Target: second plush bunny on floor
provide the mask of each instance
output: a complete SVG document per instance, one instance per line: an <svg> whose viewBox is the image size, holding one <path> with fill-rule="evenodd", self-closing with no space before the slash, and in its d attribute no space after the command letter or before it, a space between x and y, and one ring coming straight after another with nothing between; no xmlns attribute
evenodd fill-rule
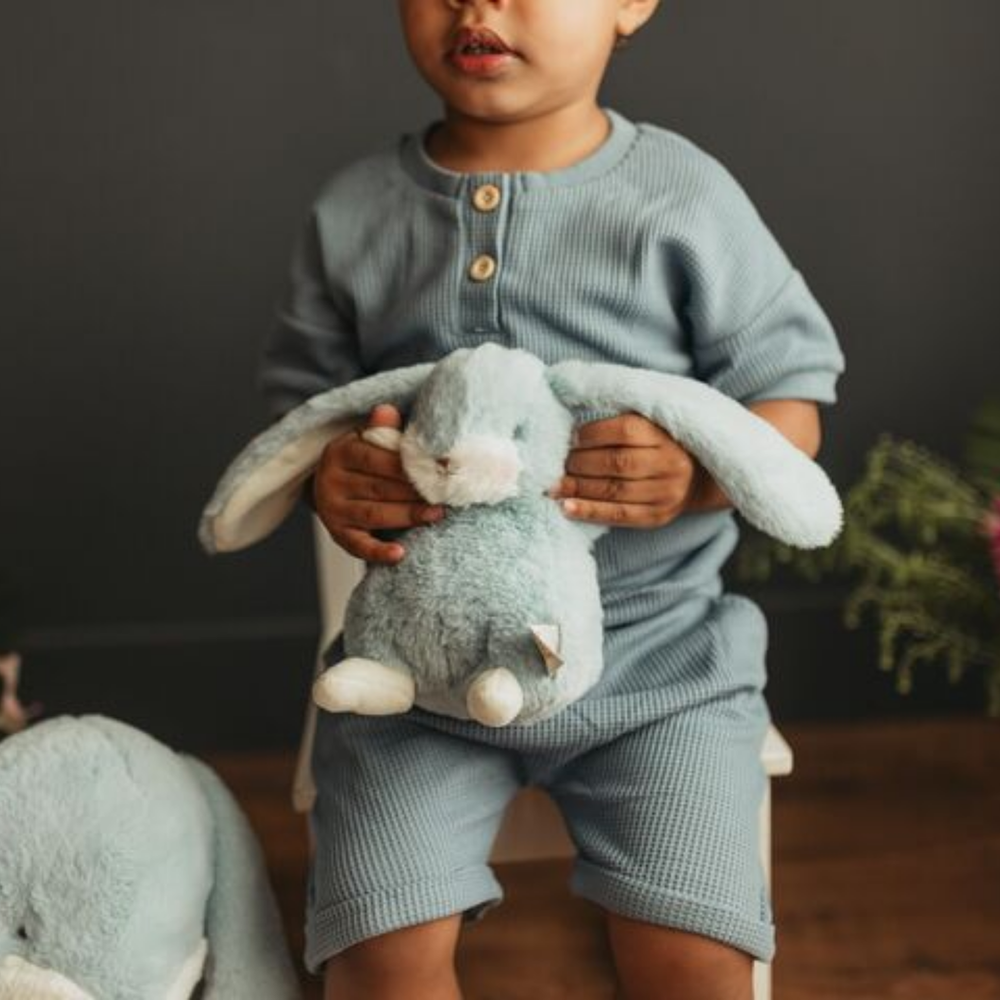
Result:
<svg viewBox="0 0 1000 1000"><path fill-rule="evenodd" d="M822 470L767 423L736 402L695 379L612 365L568 362L549 367L531 353L490 344L454 352L440 361L376 375L314 397L250 443L228 470L204 514L200 537L210 552L240 549L268 535L286 516L329 440L356 424L378 403L392 403L409 414L405 432L365 431L373 443L400 450L403 469L426 501L450 507L442 522L405 533L406 558L394 566L372 565L350 598L344 626L345 658L318 679L314 698L326 710L382 714L405 712L415 704L432 711L493 726L534 723L560 710L594 685L602 670L601 603L591 545L607 529L569 520L545 492L562 478L576 409L587 407L612 412L638 412L662 426L706 467L743 515L757 527L790 544L806 548L827 545L839 531L842 513L838 496Z"/></svg>

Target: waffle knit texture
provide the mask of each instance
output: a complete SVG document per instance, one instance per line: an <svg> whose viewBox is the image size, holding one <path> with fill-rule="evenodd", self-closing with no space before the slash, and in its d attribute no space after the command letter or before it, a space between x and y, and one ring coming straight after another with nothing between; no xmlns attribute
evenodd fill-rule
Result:
<svg viewBox="0 0 1000 1000"><path fill-rule="evenodd" d="M508 802L526 784L544 788L558 805L577 850L570 889L604 908L631 918L701 934L769 962L775 949L770 903L760 859L758 816L766 779L758 759L769 719L762 693L767 629L758 607L741 596L726 595L713 602L682 602L666 619L632 631L624 656L617 633L610 633L605 646L608 665L598 685L563 711L531 726L493 729L417 709L401 716L367 717L319 712L313 763L319 797L311 819L317 846L310 877L306 963L315 972L327 958L369 937L462 912L468 921L477 919L502 900L502 890L488 864L491 847ZM660 642L660 631L674 636L669 646ZM343 655L335 642L331 658Z"/></svg>
<svg viewBox="0 0 1000 1000"><path fill-rule="evenodd" d="M570 358L611 362L697 377L741 401L798 397L832 404L843 358L829 321L739 185L717 161L688 141L658 126L634 123L606 108L612 130L602 147L563 171L465 174L442 169L427 157L422 134L405 135L396 147L342 168L324 187L314 205L293 259L288 291L264 354L261 380L272 414L282 414L317 393L375 372L438 359L454 349L490 341L531 351L550 364ZM674 588L709 584L736 543L737 529L730 511L690 514L659 530L615 529L597 543L595 552L610 626L654 614L672 599ZM499 206L488 213L475 208L474 193L488 183L500 189ZM485 254L497 262L493 277L478 282L468 275L473 260ZM583 410L580 421L603 415ZM671 584L662 594L648 584Z"/></svg>
<svg viewBox="0 0 1000 1000"><path fill-rule="evenodd" d="M573 887L616 912L707 934L766 959L772 952L770 918L756 851L756 818L764 781L757 755L768 721L763 696L766 627L751 601L722 594L720 570L738 540L734 515L719 511L685 515L657 530L612 529L594 545L605 621L605 671L598 685L563 712L536 726L494 732L419 710L384 720L320 714L313 765L320 795L313 819L318 840L310 887L307 961L314 970L328 956L363 938L459 911L475 914L500 896L485 859L504 804L526 782L548 787L565 813L580 852ZM741 402L790 397L832 404L844 361L829 321L737 182L715 159L671 131L605 110L612 129L602 146L582 161L558 171L464 174L443 169L426 156L425 131L406 135L393 147L345 167L332 176L311 209L293 259L288 290L264 354L261 382L274 415L282 414L317 393L375 372L432 360L487 340L527 349L551 364L571 358L622 364L699 378ZM499 189L497 206L484 211L475 194L487 184ZM473 262L487 255L495 266L483 281L469 275ZM578 422L601 417L600 409L580 407Z"/></svg>

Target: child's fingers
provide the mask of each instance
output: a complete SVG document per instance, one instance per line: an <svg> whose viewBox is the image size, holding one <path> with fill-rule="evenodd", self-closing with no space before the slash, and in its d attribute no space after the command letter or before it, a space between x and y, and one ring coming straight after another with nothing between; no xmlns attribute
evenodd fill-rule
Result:
<svg viewBox="0 0 1000 1000"><path fill-rule="evenodd" d="M359 473L343 472L339 480L342 496L346 499L366 499L387 502L397 501L419 503L425 501L409 481L370 476Z"/></svg>
<svg viewBox="0 0 1000 1000"><path fill-rule="evenodd" d="M347 500L338 497L330 503L323 512L324 520L339 526L367 529L389 528L400 529L435 523L444 517L444 508L440 506L431 506L422 501L418 503L386 502L371 500Z"/></svg>
<svg viewBox="0 0 1000 1000"><path fill-rule="evenodd" d="M330 442L325 448L319 464L319 476L324 479L331 477L340 480L344 471L349 471L396 481L409 482L402 466L399 453L379 447L364 440L361 436L362 428L358 427ZM366 427L390 427L398 429L402 428L402 416L392 404L379 404L370 411Z"/></svg>
<svg viewBox="0 0 1000 1000"><path fill-rule="evenodd" d="M574 448L586 449L616 446L658 446L663 444L665 440L673 440L664 429L639 414L629 413L580 425L575 429L574 440Z"/></svg>
<svg viewBox="0 0 1000 1000"><path fill-rule="evenodd" d="M338 527L333 529L327 528L332 539L350 554L367 562L391 564L398 563L405 555L405 548L397 542L383 542L364 530L347 527Z"/></svg>
<svg viewBox="0 0 1000 1000"><path fill-rule="evenodd" d="M638 504L675 503L684 498L685 492L683 481L670 477L635 480L617 478L565 476L550 495L556 498L580 498L611 502Z"/></svg>
<svg viewBox="0 0 1000 1000"><path fill-rule="evenodd" d="M605 502L572 498L560 502L564 513L572 519L619 527L650 528L662 526L673 520L683 509L683 505L671 504L634 504Z"/></svg>
<svg viewBox="0 0 1000 1000"><path fill-rule="evenodd" d="M409 482L402 467L399 453L386 450L363 440L355 435L344 443L341 455L340 467L345 470L362 473L372 476Z"/></svg>
<svg viewBox="0 0 1000 1000"><path fill-rule="evenodd" d="M654 447L613 447L571 451L566 461L565 468L567 472L578 476L631 479L659 478L669 474L673 470L664 466L674 464L659 453L661 449Z"/></svg>
<svg viewBox="0 0 1000 1000"><path fill-rule="evenodd" d="M398 409L393 404L378 404L372 410L369 415L368 422L368 427L393 427L398 429L402 427L402 417Z"/></svg>

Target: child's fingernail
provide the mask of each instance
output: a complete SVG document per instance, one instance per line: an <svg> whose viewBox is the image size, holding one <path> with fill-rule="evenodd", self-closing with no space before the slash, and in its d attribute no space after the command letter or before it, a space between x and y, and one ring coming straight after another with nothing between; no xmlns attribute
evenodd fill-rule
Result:
<svg viewBox="0 0 1000 1000"><path fill-rule="evenodd" d="M575 500L568 499L561 501L561 507L566 514L572 516L579 513L579 505Z"/></svg>
<svg viewBox="0 0 1000 1000"><path fill-rule="evenodd" d="M444 517L445 511L442 506L428 508L424 514L424 520L428 522L436 522L440 520Z"/></svg>

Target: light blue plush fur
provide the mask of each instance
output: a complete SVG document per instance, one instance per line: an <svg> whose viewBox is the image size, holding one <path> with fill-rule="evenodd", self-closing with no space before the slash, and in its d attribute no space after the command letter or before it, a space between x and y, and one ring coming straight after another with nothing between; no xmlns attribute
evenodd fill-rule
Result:
<svg viewBox="0 0 1000 1000"><path fill-rule="evenodd" d="M526 698L515 724L529 724L555 712L590 688L601 672L601 605L591 547L601 528L569 520L546 492L563 474L575 412L596 409L613 413L635 411L662 425L708 469L740 511L757 527L791 544L808 548L828 544L840 529L842 512L837 494L821 469L770 425L732 399L693 379L619 366L569 361L549 367L528 352L486 344L457 351L437 363L380 374L316 396L252 442L226 473L205 512L199 534L209 551L239 548L262 537L280 521L290 504L273 505L281 490L292 496L318 460L323 427L334 437L348 422L360 422L375 404L388 402L408 411L407 433L422 441L429 456L448 456L470 433L514 446L522 462L516 497L450 509L441 523L404 532L407 557L394 566L371 565L349 601L344 630L346 655L374 660L415 677L418 706L466 719L466 693L474 678L493 667L515 673ZM561 633L563 668L549 675L531 632L532 625L555 625Z"/></svg>
<svg viewBox="0 0 1000 1000"><path fill-rule="evenodd" d="M573 426L572 416L549 389L545 365L528 353L503 351L505 364L498 366L496 352L482 350L454 352L438 364L425 383L409 416L432 453L445 455L470 434L485 434L517 442L522 464L517 497L494 504L452 509L438 525L405 532L406 558L395 567L372 565L348 603L344 628L345 654L366 657L414 674L420 706L447 715L466 717L465 691L471 678L492 667L507 668L519 679L526 698L518 722L536 722L578 697L598 679L602 668L602 612L590 542L605 530L570 521L545 491L561 478ZM550 678L540 657L529 626L557 622L564 638L560 653L568 665Z"/></svg>
<svg viewBox="0 0 1000 1000"><path fill-rule="evenodd" d="M142 732L104 717L58 718L37 725L0 743L0 968L11 955L64 976L98 1000L163 1000L186 960L206 936L209 949L202 1000L289 1000L300 998L260 852L246 819L215 774L198 761L177 755Z"/></svg>

